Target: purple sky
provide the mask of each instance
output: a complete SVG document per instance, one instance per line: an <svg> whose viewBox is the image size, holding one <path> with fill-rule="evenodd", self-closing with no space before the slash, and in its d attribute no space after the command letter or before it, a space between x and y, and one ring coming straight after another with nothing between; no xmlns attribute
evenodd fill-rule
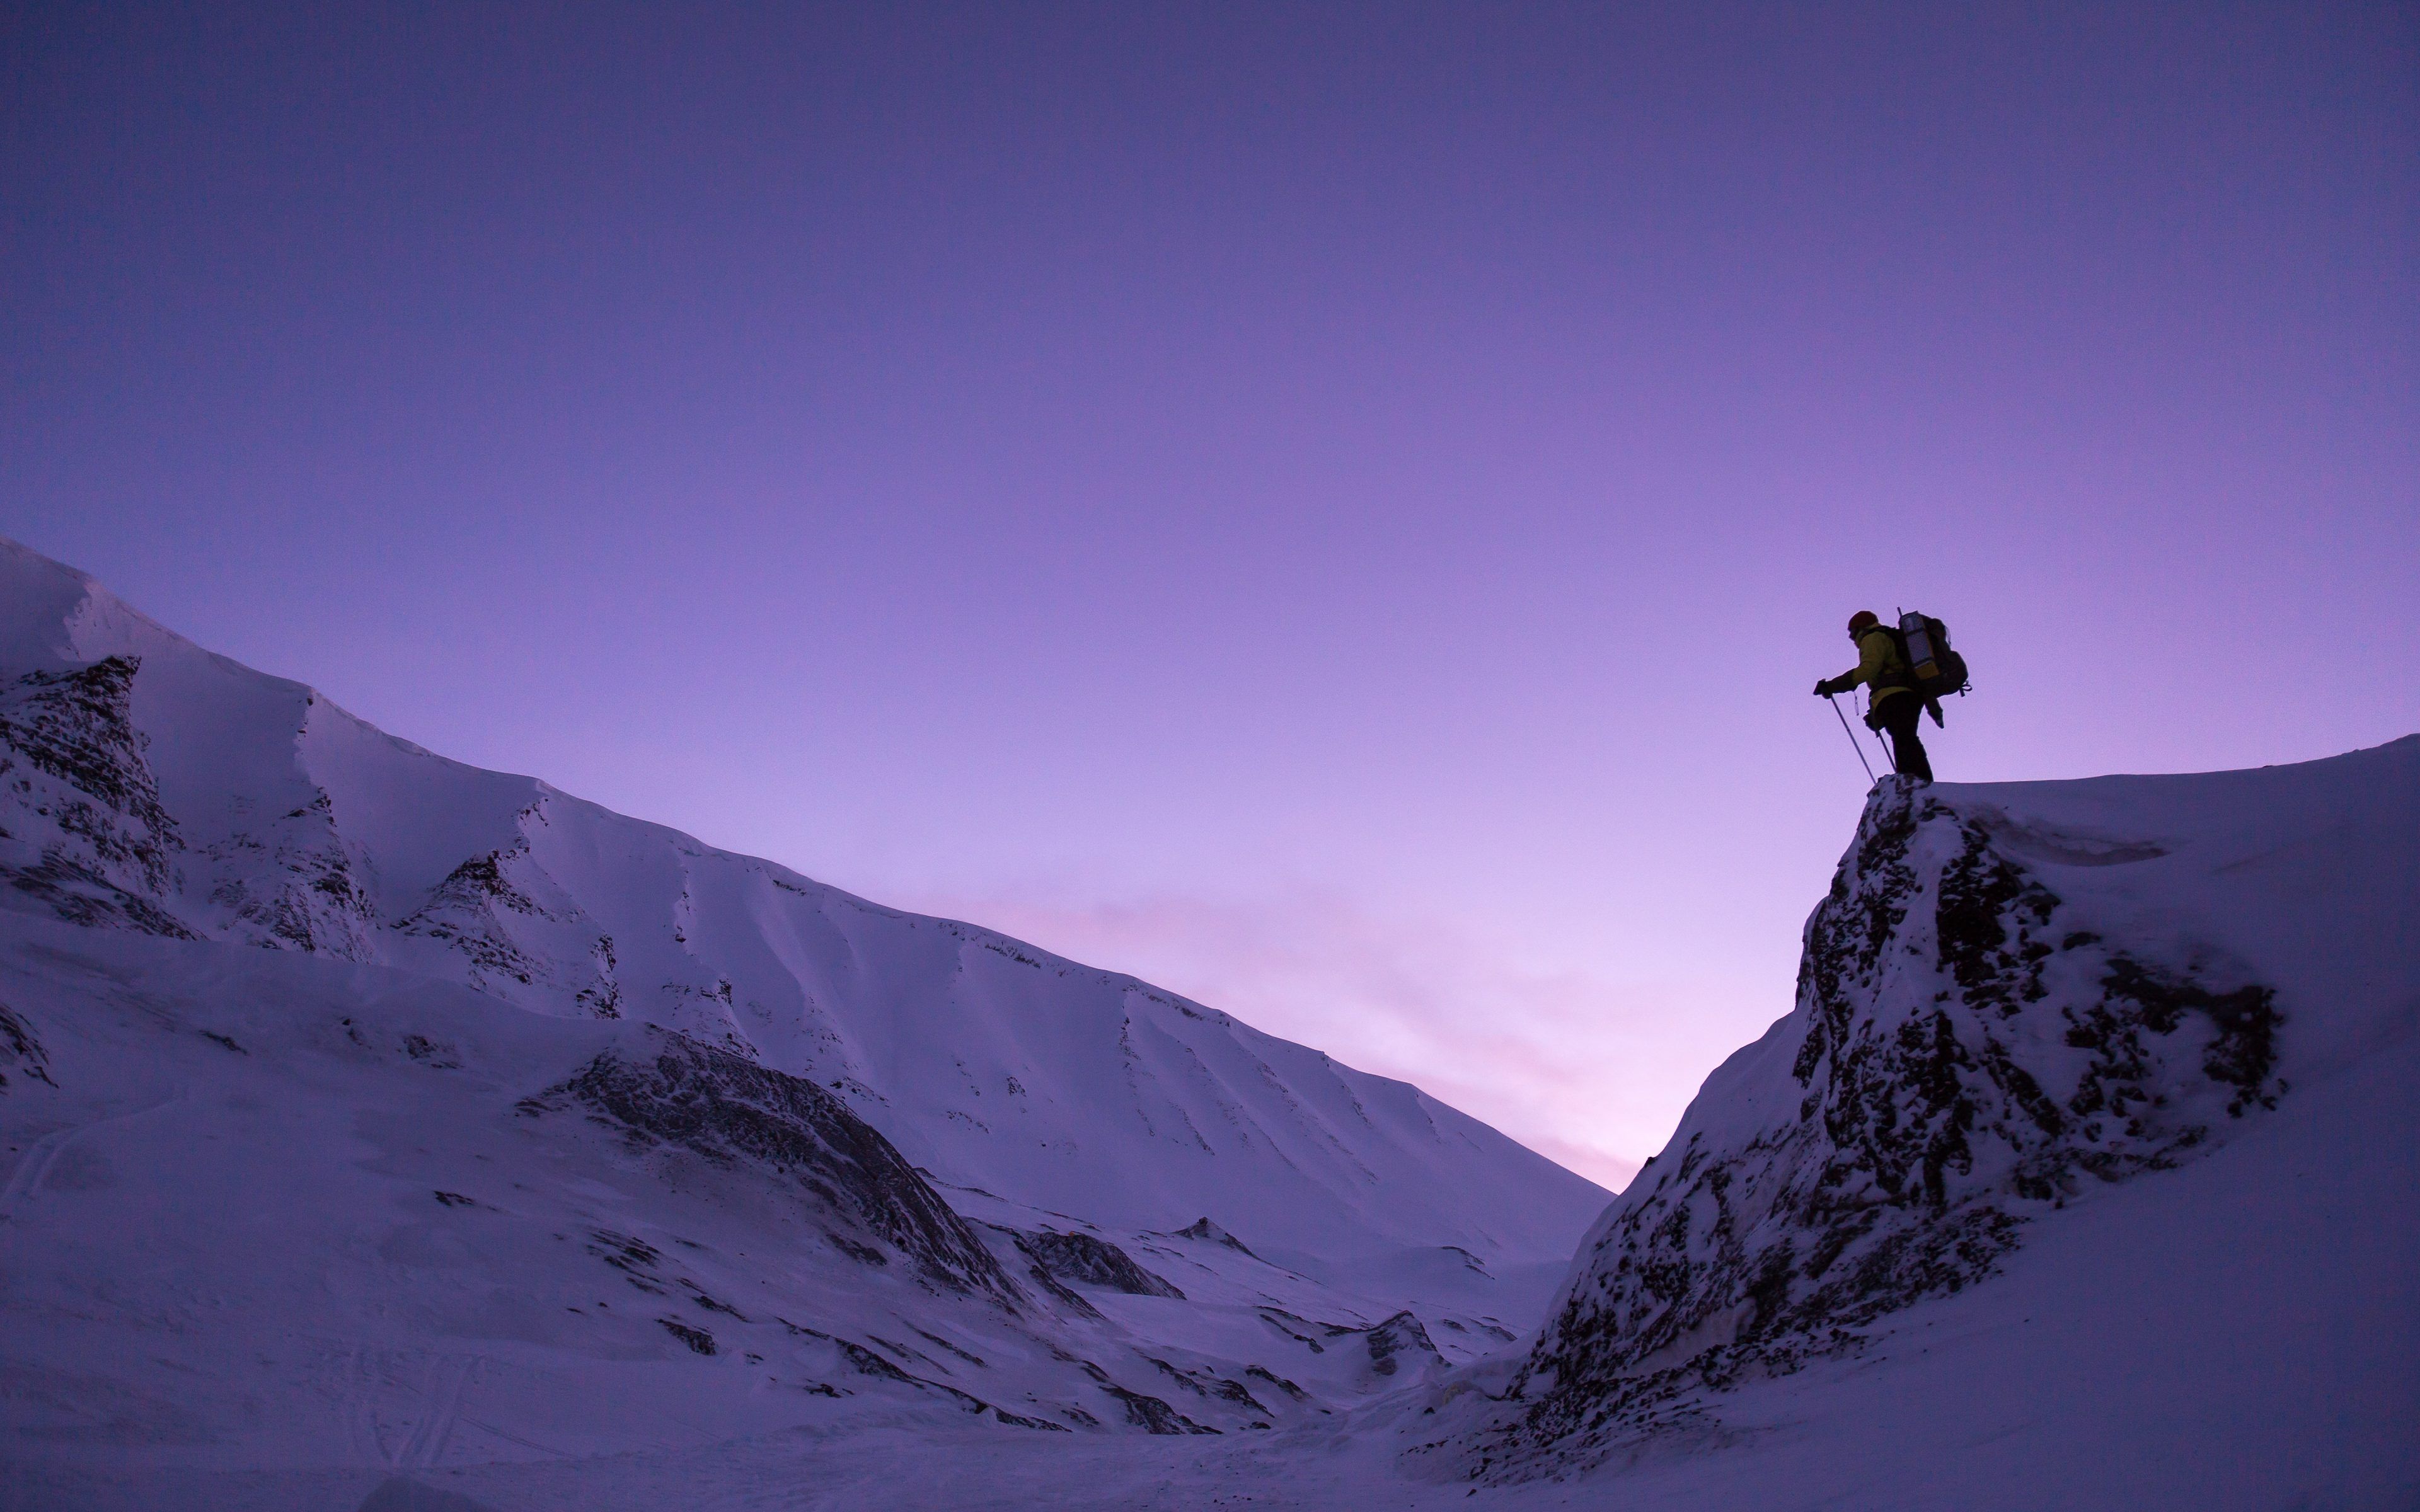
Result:
<svg viewBox="0 0 2420 1512"><path fill-rule="evenodd" d="M1703 1073L1790 1006L1800 924L1846 840L1866 781L1811 682L1847 664L1846 613L1919 605L1950 620L1978 684L1932 747L1945 777L1995 780L2309 759L2420 730L2420 23L2412 7L1140 5L635 8L8 7L0 23L0 530L93 572L172 626L448 754L520 772L892 903L948 911L1160 980L1372 1070L1407 1076L1609 1183L1658 1146Z"/></svg>

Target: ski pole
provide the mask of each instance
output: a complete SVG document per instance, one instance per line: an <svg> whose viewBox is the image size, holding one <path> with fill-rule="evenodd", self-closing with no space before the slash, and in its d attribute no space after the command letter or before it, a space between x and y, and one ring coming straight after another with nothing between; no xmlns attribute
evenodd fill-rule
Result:
<svg viewBox="0 0 2420 1512"><path fill-rule="evenodd" d="M1869 778L1869 785L1875 779L1871 766L1864 755L1861 743L1857 743L1835 698L1827 696L1827 700L1839 719L1845 734L1851 741L1853 748Z"/></svg>

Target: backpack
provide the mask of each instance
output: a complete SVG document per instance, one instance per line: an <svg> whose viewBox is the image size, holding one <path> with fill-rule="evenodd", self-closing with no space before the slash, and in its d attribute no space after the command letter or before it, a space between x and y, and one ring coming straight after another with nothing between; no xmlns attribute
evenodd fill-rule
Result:
<svg viewBox="0 0 2420 1512"><path fill-rule="evenodd" d="M1909 685L1929 703L1936 703L1940 698L1954 693L1962 695L1970 687L1966 660L1951 646L1946 623L1916 611L1905 611L1890 633L1909 671Z"/></svg>

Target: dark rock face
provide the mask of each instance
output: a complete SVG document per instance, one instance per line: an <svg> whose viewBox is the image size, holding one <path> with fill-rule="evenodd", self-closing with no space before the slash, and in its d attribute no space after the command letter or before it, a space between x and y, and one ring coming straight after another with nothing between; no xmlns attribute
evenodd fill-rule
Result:
<svg viewBox="0 0 2420 1512"><path fill-rule="evenodd" d="M443 941L464 955L472 964L473 985L485 988L489 979L530 986L543 971L542 964L516 942L505 923L509 915L546 920L551 917L510 874L526 857L526 843L465 859L432 889L427 901L396 927L400 933Z"/></svg>
<svg viewBox="0 0 2420 1512"><path fill-rule="evenodd" d="M658 1323L692 1351L701 1355L713 1356L719 1352L717 1342L709 1331L694 1327L672 1317L658 1318Z"/></svg>
<svg viewBox="0 0 2420 1512"><path fill-rule="evenodd" d="M872 1237L910 1259L926 1277L952 1289L980 1293L1014 1309L1022 1294L973 1230L876 1132L838 1099L813 1083L766 1068L652 1026L645 1032L656 1052L646 1060L631 1060L609 1050L567 1081L521 1104L535 1115L577 1103L643 1144L677 1145L722 1165L748 1164L789 1179L812 1194L837 1221L859 1231L852 1252Z"/></svg>
<svg viewBox="0 0 2420 1512"><path fill-rule="evenodd" d="M562 990L597 1017L620 1017L623 993L611 937L590 930L586 962L529 945L517 931L581 932L588 921L551 910L531 893L547 883L523 841L463 860L412 912L391 925L379 915L370 858L342 829L330 792L314 786L305 801L283 813L242 812L237 827L208 844L190 848L163 802L147 754L150 739L131 719L140 658L116 655L72 671L27 673L0 687L0 878L70 922L195 939L210 936L364 962L379 959L385 931L442 941L465 959L472 986L518 1002L532 988ZM544 821L534 808L520 816L524 823Z"/></svg>
<svg viewBox="0 0 2420 1512"><path fill-rule="evenodd" d="M1367 1331L1366 1341L1373 1370L1380 1376L1394 1376L1406 1360L1419 1366L1445 1362L1419 1318L1407 1310L1397 1314Z"/></svg>
<svg viewBox="0 0 2420 1512"><path fill-rule="evenodd" d="M198 937L162 904L177 884L175 857L184 847L175 822L163 806L145 752L148 740L131 723L130 696L140 661L121 655L70 672L26 674L0 692L0 778L13 808L0 857L0 875L73 924L131 929L182 938Z"/></svg>
<svg viewBox="0 0 2420 1512"><path fill-rule="evenodd" d="M273 819L253 823L201 853L212 872L208 898L258 928L256 944L365 961L376 958L374 937L380 924L365 876L367 863L340 836L330 794L316 787L311 801Z"/></svg>
<svg viewBox="0 0 2420 1512"><path fill-rule="evenodd" d="M1144 1355L1146 1362L1185 1389L1206 1399L1216 1399L1264 1416L1267 1415L1269 1410L1255 1397L1242 1382L1207 1369L1188 1368L1161 1358ZM1265 1422L1255 1426L1267 1427Z"/></svg>
<svg viewBox="0 0 2420 1512"><path fill-rule="evenodd" d="M1178 1237L1205 1241L1218 1243L1253 1257L1258 1258L1246 1245L1205 1215L1191 1225L1174 1231Z"/></svg>
<svg viewBox="0 0 2420 1512"><path fill-rule="evenodd" d="M1317 1355L1334 1348L1352 1349L1351 1341L1357 1340L1366 1351L1371 1375L1379 1378L1394 1377L1407 1361L1417 1368L1446 1363L1419 1318L1406 1309L1374 1325L1325 1322L1308 1319L1277 1307L1264 1305L1255 1310L1266 1325Z"/></svg>
<svg viewBox="0 0 2420 1512"><path fill-rule="evenodd" d="M1112 1383L1103 1383L1099 1389L1120 1400L1125 1410L1128 1423L1156 1436L1174 1436L1189 1434L1218 1434L1218 1429L1197 1422L1177 1412L1164 1399L1134 1392Z"/></svg>
<svg viewBox="0 0 2420 1512"><path fill-rule="evenodd" d="M1022 1231L997 1225L988 1225L997 1231L1005 1234L1027 1262L1026 1273L1041 1292L1076 1316L1097 1319L1103 1315L1086 1298L1052 1274L1026 1242L1026 1236Z"/></svg>
<svg viewBox="0 0 2420 1512"><path fill-rule="evenodd" d="M791 1332L830 1339L853 1368L868 1376L946 1396L978 1416L985 1414L1005 1425L1041 1431L1072 1431L1063 1425L1010 1412L957 1388L910 1374L863 1345L791 1324ZM1088 1424L1097 1425L1091 1415L1070 1409L1074 1415ZM827 1389L826 1395L845 1395Z"/></svg>
<svg viewBox="0 0 2420 1512"><path fill-rule="evenodd" d="M1044 1230L1018 1234L1016 1244L1045 1273L1062 1282L1094 1286L1129 1294L1184 1299L1184 1293L1172 1284L1140 1266L1118 1245L1092 1235Z"/></svg>
<svg viewBox="0 0 2420 1512"><path fill-rule="evenodd" d="M201 895L240 920L233 936L272 948L371 959L378 922L359 857L337 835L330 795L322 789L293 811L258 820L201 850L190 850L162 801L146 755L149 738L132 724L131 702L140 659L118 655L70 672L31 672L0 692L0 787L10 810L0 837L0 875L72 923L131 929L178 938L202 938L185 903Z"/></svg>
<svg viewBox="0 0 2420 1512"><path fill-rule="evenodd" d="M24 1076L55 1088L56 1084L50 1074L47 1053L32 1027L5 1005L0 1005L0 1065L12 1068ZM7 1072L0 1072L0 1092L9 1086Z"/></svg>
<svg viewBox="0 0 2420 1512"><path fill-rule="evenodd" d="M1868 1324L1926 1297L1958 1290L1988 1276L2027 1223L2100 1183L2170 1166L2253 1109L2274 1105L2275 1003L2268 986L2203 980L2220 967L2158 965L2113 944L1993 841L1989 817L1962 813L1922 790L1886 779L1869 802L1855 842L1807 928L1794 1019L1804 1029L1785 1082L1774 1061L1710 1083L1675 1139L1607 1211L1513 1390L1523 1406L1481 1444L1490 1475L1519 1476L1700 1410L1708 1391L1858 1344ZM1724 1125L1753 1094L1764 1126Z"/></svg>

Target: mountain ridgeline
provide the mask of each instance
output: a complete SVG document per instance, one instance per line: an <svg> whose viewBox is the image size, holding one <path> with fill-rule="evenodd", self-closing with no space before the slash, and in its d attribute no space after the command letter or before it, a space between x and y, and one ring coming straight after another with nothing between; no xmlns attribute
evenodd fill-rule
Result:
<svg viewBox="0 0 2420 1512"><path fill-rule="evenodd" d="M0 1480L45 1506L392 1505L428 1472L505 1504L752 1504L810 1484L852 1505L1197 1505L1278 1494L1304 1505L1462 1506L1481 1480L1510 1505L1560 1504L1574 1477L1633 1474L1615 1494L1642 1505L2411 1505L2415 1156L2420 1039L2420 737L2294 767L2046 783L1875 787L1805 938L1793 1008L1709 1077L1668 1145L1616 1198L1451 1108L1171 994L971 925L897 911L515 777L451 763L165 631L67 567L0 542Z"/></svg>
<svg viewBox="0 0 2420 1512"><path fill-rule="evenodd" d="M380 733L307 689L209 655L152 624L79 575L11 544L0 544L0 780L7 784L0 896L70 921L181 939L244 944L406 969L545 1015L646 1023L833 1091L919 1165L948 1180L1107 1223L1167 1230L1207 1212L1262 1244L1319 1249L1452 1245L1523 1263L1564 1254L1600 1195L1591 1185L1407 1085L1364 1074L1132 978L1082 966L985 929L893 910L564 795L538 781L459 765Z"/></svg>
<svg viewBox="0 0 2420 1512"><path fill-rule="evenodd" d="M2178 1169L2259 1128L2281 1104L2408 1027L2420 737L2325 762L2251 772L1984 787L1877 783L1829 890L1807 922L1794 1011L1711 1076L1673 1136L1585 1238L1563 1288L1506 1388L1460 1442L1433 1441L1414 1453L1499 1482L1566 1473L1661 1436L1715 1430L1736 1388L1872 1350L1919 1304L1987 1284L2033 1233L2119 1187Z"/></svg>

